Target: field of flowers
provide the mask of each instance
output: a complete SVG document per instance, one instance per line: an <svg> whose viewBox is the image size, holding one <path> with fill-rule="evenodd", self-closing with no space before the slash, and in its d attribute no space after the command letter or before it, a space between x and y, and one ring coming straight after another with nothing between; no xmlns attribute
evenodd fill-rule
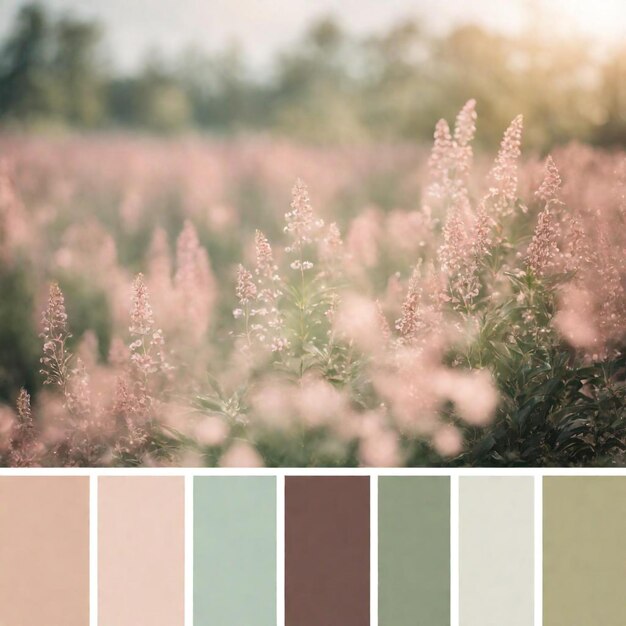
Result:
<svg viewBox="0 0 626 626"><path fill-rule="evenodd" d="M47 137L5 135L0 138L0 466L183 466L623 465L626 460L626 160L623 153L599 151L584 145L561 146L545 159L523 154L523 119L510 123L495 159L472 153L477 113L472 100L463 107L453 125L439 121L431 154L414 146L308 147L262 138L222 141L196 138L158 139L126 135Z"/></svg>

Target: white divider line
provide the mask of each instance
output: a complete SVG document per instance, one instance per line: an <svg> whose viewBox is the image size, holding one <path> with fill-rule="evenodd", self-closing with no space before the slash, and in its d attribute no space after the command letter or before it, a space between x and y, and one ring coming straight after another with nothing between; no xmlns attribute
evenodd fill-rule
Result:
<svg viewBox="0 0 626 626"><path fill-rule="evenodd" d="M459 626L460 621L459 612L459 475L450 475L450 577L450 610L451 626Z"/></svg>
<svg viewBox="0 0 626 626"><path fill-rule="evenodd" d="M90 474L89 479L89 551L90 555L89 564L89 586L90 592L89 609L89 622L90 626L98 626L98 478L96 474Z"/></svg>
<svg viewBox="0 0 626 626"><path fill-rule="evenodd" d="M242 468L178 468L174 467L113 468L49 468L0 468L0 476L127 476L131 474L135 476L178 476L182 474L192 473L196 476L242 476ZM380 476L495 476L520 476L520 468L456 468L423 467L410 468L376 468L376 474ZM371 468L273 468L245 468L245 476L288 476L292 475L303 476L370 476ZM575 468L538 468L524 471L524 474L547 476L626 476L626 467L586 468Z"/></svg>
<svg viewBox="0 0 626 626"><path fill-rule="evenodd" d="M276 594L277 626L285 626L285 476L280 474L276 476L276 535L277 539L276 550Z"/></svg>
<svg viewBox="0 0 626 626"><path fill-rule="evenodd" d="M193 475L187 472L184 476L185 487L184 492L184 515L185 537L184 547L185 551L184 560L185 565L184 586L184 622L185 626L193 626L193 596L194 592L193 581L193 533L194 529L193 496Z"/></svg>
<svg viewBox="0 0 626 626"><path fill-rule="evenodd" d="M374 473L370 475L370 626L378 626L378 527L378 475Z"/></svg>
<svg viewBox="0 0 626 626"><path fill-rule="evenodd" d="M534 574L535 600L534 605L535 609L534 626L542 626L543 622L543 477L539 474L534 477L534 564Z"/></svg>

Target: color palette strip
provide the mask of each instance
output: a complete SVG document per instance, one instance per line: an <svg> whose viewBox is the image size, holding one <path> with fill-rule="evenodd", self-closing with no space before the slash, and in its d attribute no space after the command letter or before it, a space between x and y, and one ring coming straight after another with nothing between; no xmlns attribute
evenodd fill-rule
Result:
<svg viewBox="0 0 626 626"><path fill-rule="evenodd" d="M520 476L375 476L377 499L370 499L371 476L285 476L261 476L108 476L0 477L0 625L5 626L129 626L147 622L154 626L217 625L294 626L406 626L418 624L433 626L529 626L542 623L546 626L626 625L626 476L544 477L543 502L535 496L536 478ZM537 576L543 576L543 596L537 596ZM92 493L90 517L90 482L98 488ZM370 555L375 555L377 566L370 568Z"/></svg>

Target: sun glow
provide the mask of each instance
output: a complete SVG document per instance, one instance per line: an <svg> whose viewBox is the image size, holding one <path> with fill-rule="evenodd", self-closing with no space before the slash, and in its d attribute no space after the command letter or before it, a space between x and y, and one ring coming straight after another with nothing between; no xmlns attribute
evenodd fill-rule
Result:
<svg viewBox="0 0 626 626"><path fill-rule="evenodd" d="M578 30L593 37L601 42L608 43L618 42L626 37L626 5L620 0L604 0L600 2L592 0L546 0L545 4L547 9L556 15L561 14L565 19L564 27Z"/></svg>

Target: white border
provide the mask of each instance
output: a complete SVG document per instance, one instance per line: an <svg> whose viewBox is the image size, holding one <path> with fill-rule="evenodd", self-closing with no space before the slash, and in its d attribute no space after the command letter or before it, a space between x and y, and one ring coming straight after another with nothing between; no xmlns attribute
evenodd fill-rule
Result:
<svg viewBox="0 0 626 626"><path fill-rule="evenodd" d="M194 573L193 548L194 543L194 512L193 508L194 494L194 480L193 475L185 474L184 479L184 533L185 531L184 543L184 626L193 626Z"/></svg>
<svg viewBox="0 0 626 626"><path fill-rule="evenodd" d="M543 485L542 476L535 474L534 481L534 587L534 626L543 626Z"/></svg>
<svg viewBox="0 0 626 626"><path fill-rule="evenodd" d="M0 476L156 476L274 476L278 477L291 476L446 476L450 477L471 476L531 476L535 477L554 476L626 476L626 468L462 468L431 467L425 468L362 468L357 468L0 468Z"/></svg>
<svg viewBox="0 0 626 626"><path fill-rule="evenodd" d="M378 474L372 474L370 478L370 626L378 626L379 615L378 606L378 580L379 576L378 557L379 544L378 539Z"/></svg>
<svg viewBox="0 0 626 626"><path fill-rule="evenodd" d="M90 474L89 479L89 542L90 546L89 563L89 622L90 626L98 626L98 514L98 478L96 474Z"/></svg>
<svg viewBox="0 0 626 626"><path fill-rule="evenodd" d="M460 613L459 606L460 594L459 577L460 573L459 566L459 505L460 483L458 474L450 476L450 584L450 620L451 626L459 626Z"/></svg>
<svg viewBox="0 0 626 626"><path fill-rule="evenodd" d="M284 475L276 477L276 572L276 604L277 626L285 626L285 484Z"/></svg>

